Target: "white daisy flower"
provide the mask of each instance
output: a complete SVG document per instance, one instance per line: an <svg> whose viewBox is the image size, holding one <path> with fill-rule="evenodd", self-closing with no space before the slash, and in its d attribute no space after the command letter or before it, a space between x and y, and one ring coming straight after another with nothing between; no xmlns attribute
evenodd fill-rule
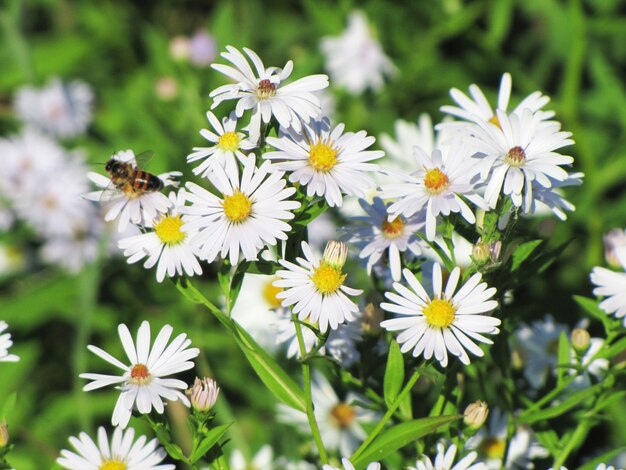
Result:
<svg viewBox="0 0 626 470"><path fill-rule="evenodd" d="M0 335L0 362L14 362L19 361L20 358L17 356L9 353L9 349L13 344L10 333L5 333ZM4 332L8 328L8 324L4 321L0 321L0 333Z"/></svg>
<svg viewBox="0 0 626 470"><path fill-rule="evenodd" d="M353 320L358 307L347 295L353 296L362 294L362 290L350 288L343 284L347 275L342 273L342 268L345 263L347 255L347 249L345 244L332 241L327 244L321 261L311 250L308 244L303 241L301 245L305 258L296 257L297 265L285 260L279 260L280 264L287 269L277 271L276 274L280 279L273 285L285 289L276 296L283 299L282 306L292 306L293 313L297 314L300 321L307 320L312 323L318 323L321 332L325 333L329 327L334 330L342 323Z"/></svg>
<svg viewBox="0 0 626 470"><path fill-rule="evenodd" d="M255 260L260 250L267 246L275 246L278 240L286 240L291 227L286 221L294 218L292 211L300 207L300 203L287 199L297 191L292 187L286 188L286 181L282 179L283 173L275 170L269 162L265 162L257 169L254 157L250 156L245 161L241 178L238 169L226 169L216 166L209 176L211 182L222 195L218 197L194 183L188 182L186 186L190 192L186 196L192 205L185 207L185 220L189 229L198 230L191 243L198 247L201 258L211 262L219 255L222 259L228 257L232 265L236 265L241 257L247 260Z"/></svg>
<svg viewBox="0 0 626 470"><path fill-rule="evenodd" d="M476 160L472 158L461 144L460 140L456 140L447 150L436 150L430 155L426 154L420 147L414 146L414 156L419 168L409 175L397 174L397 176L405 182L383 185L381 195L382 199L393 198L399 198L388 209L390 220L399 216L410 217L424 208L426 209L426 236L428 240L434 240L436 231L437 219L440 214L448 215L452 212L460 213L466 221L472 224L476 221L474 213L463 198L467 199L479 207L484 207L483 199L476 193L476 182L474 178L479 171Z"/></svg>
<svg viewBox="0 0 626 470"><path fill-rule="evenodd" d="M57 463L67 470L175 470L175 464L160 464L167 455L164 449L160 447L157 439L155 438L148 442L146 436L140 436L134 442L135 432L134 428L129 428L125 431L120 427L115 428L110 442L105 427L98 427L97 444L87 433L81 432L78 437L70 437L69 441L77 453L67 450L61 450Z"/></svg>
<svg viewBox="0 0 626 470"><path fill-rule="evenodd" d="M149 269L157 265L156 277L158 282L163 282L166 273L168 277L180 276L184 273L188 276L198 275L202 273L202 269L198 261L196 250L190 245L195 232L186 228L185 223L181 216L186 198L186 191L182 188L178 193L170 192L169 199L171 203L170 207L166 213L158 216L151 225L153 229L144 233L119 240L118 247L123 250L124 256L128 257L127 263L131 264L143 259L147 258L144 264L145 269Z"/></svg>
<svg viewBox="0 0 626 470"><path fill-rule="evenodd" d="M234 166L237 165L237 159L242 162L246 156L243 152L248 152L255 147L256 144L245 138L244 134L236 131L237 123L237 118L234 112L220 122L214 114L209 111L206 115L215 132L205 129L200 130L200 134L213 145L209 147L193 147L194 152L187 156L187 162L190 163L203 159L205 159L200 165L193 169L193 173L197 175L206 176L211 172L212 166L218 164L232 171Z"/></svg>
<svg viewBox="0 0 626 470"><path fill-rule="evenodd" d="M158 191L142 192L126 192L116 189L110 178L94 172L88 172L88 178L101 189L83 195L86 199L100 202L106 206L105 221L118 220L118 232L124 232L129 223L142 226L149 226L158 214L165 214L172 203L167 196ZM135 154L132 150L124 150L116 153L110 159L117 160L137 166ZM177 182L171 178L182 176L181 172L174 171L156 175L163 183L164 187L171 186L177 186Z"/></svg>
<svg viewBox="0 0 626 470"><path fill-rule="evenodd" d="M14 106L17 114L24 122L45 132L61 138L77 136L84 133L92 118L93 102L93 93L91 89L86 83L77 80L66 83L57 78L51 78L44 88L39 89L29 86L22 87L16 94Z"/></svg>
<svg viewBox="0 0 626 470"><path fill-rule="evenodd" d="M615 272L602 267L594 267L590 276L591 281L596 287L593 291L594 295L606 297L598 306L608 314L612 314L619 319L623 318L623 324L626 328L626 273L620 272ZM626 249L620 249L615 252L615 256L624 270L626 270Z"/></svg>
<svg viewBox="0 0 626 470"><path fill-rule="evenodd" d="M83 267L96 259L98 255L103 233L105 229L101 220L96 214L89 211L84 220L78 221L73 230L72 234L65 236L58 236L48 237L40 249L40 253L41 257L45 262L59 266L73 274L78 273Z"/></svg>
<svg viewBox="0 0 626 470"><path fill-rule="evenodd" d="M354 393L349 393L344 400L340 400L329 382L322 374L315 371L311 386L315 417L318 424L321 437L325 448L330 451L338 451L341 457L350 457L367 436L361 424L375 422L380 418L380 414L353 404L354 403L369 403L366 398ZM310 428L306 414L281 404L279 408L279 417L283 422L295 425L304 433L310 433Z"/></svg>
<svg viewBox="0 0 626 470"><path fill-rule="evenodd" d="M242 452L238 449L234 449L229 460L229 468L232 470L248 470L252 469L257 470L271 470L274 468L273 457L273 448L269 445L263 445L253 457L251 462L247 462Z"/></svg>
<svg viewBox="0 0 626 470"><path fill-rule="evenodd" d="M528 209L532 207L533 191L533 181L546 188L551 188L552 180L565 181L568 177L568 172L561 166L571 164L574 159L570 156L562 155L554 151L574 143L569 132L560 131L560 124L556 122L542 123L540 114L525 109L521 113L508 115L497 109L498 126L488 123L478 122L471 136L466 140L482 157L481 168L481 178L486 181L485 199L490 208L495 208L500 192L510 197L517 208L523 206Z"/></svg>
<svg viewBox="0 0 626 470"><path fill-rule="evenodd" d="M381 198L376 197L371 204L362 199L359 201L367 216L349 219L347 226L343 228L348 242L357 246L360 250L359 257L367 260L367 271L371 276L372 268L386 254L387 261L394 281L400 281L402 268L401 253L409 250L413 255L418 256L422 253L421 239L416 232L423 230L425 224L423 212L407 218L398 216L389 221L387 210L388 207Z"/></svg>
<svg viewBox="0 0 626 470"><path fill-rule="evenodd" d="M261 122L268 124L272 114L283 128L293 127L296 131L301 131L301 121L306 121L318 115L320 111L320 100L313 92L328 87L328 76L321 74L304 77L286 85L282 83L291 75L293 68L293 61L288 61L283 69L272 67L266 68L257 54L248 48L243 49L254 65L256 73L252 70L245 56L237 49L231 46L226 46L227 51L220 54L235 66L212 64L212 68L235 80L236 84L223 85L212 91L209 96L214 99L212 110L224 100L238 99L235 110L237 117L241 117L245 110L253 109L248 131L252 142L256 143L260 136Z"/></svg>
<svg viewBox="0 0 626 470"><path fill-rule="evenodd" d="M345 125L341 123L331 130L329 118L325 118L304 124L302 132L297 132L292 129L286 131L282 130L280 138L268 137L267 142L278 151L265 153L262 157L279 161L276 166L280 170L290 172L289 179L292 183L299 183L306 186L308 197L316 195L324 197L330 206L342 206L342 194L363 196L374 184L367 172L378 172L378 166L367 162L384 156L383 151L365 150L375 142L375 137L367 136L365 131L343 133Z"/></svg>
<svg viewBox="0 0 626 470"><path fill-rule="evenodd" d="M448 351L467 365L470 361L466 349L480 358L485 354L473 341L493 344L484 334L499 334L500 319L480 314L494 310L498 305L495 300L490 300L496 293L496 288L489 288L485 282L481 282L481 273L476 273L455 293L460 276L460 268L456 267L450 274L445 290L442 289L442 267L437 262L433 269L433 297L428 294L412 272L407 269L403 270L404 278L410 288L396 282L393 286L396 292L386 292L385 296L393 303L382 303L381 308L402 317L383 321L380 325L389 331L401 331L396 340L402 345L401 350L404 354L413 349L412 355L416 357L422 354L426 360L433 357L440 362L441 366L446 367L448 362Z"/></svg>
<svg viewBox="0 0 626 470"><path fill-rule="evenodd" d="M441 111L466 121L489 123L499 126L500 124L497 111L507 112L511 95L512 79L510 73L504 73L501 79L496 108L492 108L481 89L475 84L470 85L469 90L471 98L456 88L450 90L451 97L457 103L458 107L446 105L441 107ZM521 114L525 109L529 109L532 113L538 112L539 119L543 121L551 118L556 114L552 111L540 111L551 99L539 91L535 91L522 100L510 113ZM458 128L465 124L453 122L447 123L438 124L438 128Z"/></svg>
<svg viewBox="0 0 626 470"><path fill-rule="evenodd" d="M516 348L524 367L524 376L532 388L537 390L543 387L549 374L553 374L556 368L559 339L561 333L569 334L569 327L564 324L556 323L551 315L546 315L543 320L534 321L530 326L522 324L513 337Z"/></svg>
<svg viewBox="0 0 626 470"><path fill-rule="evenodd" d="M417 461L415 467L408 467L408 470L487 470L487 466L481 462L474 463L478 456L476 452L472 452L468 454L462 459L455 464L454 462L457 450L456 444L450 445L447 450L442 443L437 443L437 454L433 463L429 457L425 456L419 461Z"/></svg>
<svg viewBox="0 0 626 470"><path fill-rule="evenodd" d="M518 426L514 434L508 442L508 449L507 451L508 416L499 409L495 407L490 414L488 426L481 427L476 435L469 438L464 447L469 450L475 449L486 465L488 470L499 470L503 468L514 470L519 469L534 469L533 458L544 458L549 455L548 451L537 442L530 427ZM506 452L506 461L503 466L503 459Z"/></svg>
<svg viewBox="0 0 626 470"><path fill-rule="evenodd" d="M572 212L576 209L575 205L565 199L560 188L571 186L578 186L582 184L583 172L571 173L564 181L555 180L550 178L551 184L549 188L544 187L535 181L532 184L532 192L533 196L529 208L524 204L522 207L523 212L530 215L549 215L551 211L561 220L567 220L567 215L566 211Z"/></svg>
<svg viewBox="0 0 626 470"><path fill-rule="evenodd" d="M355 470L355 468L348 458L342 458L341 462L343 467L335 467L331 465L327 464L323 466L323 470ZM366 470L381 470L381 465L377 462L371 462L366 468Z"/></svg>
<svg viewBox="0 0 626 470"><path fill-rule="evenodd" d="M149 413L153 409L161 415L164 411L163 399L182 402L186 406L190 407L190 402L183 392L187 388L187 384L180 380L169 378L170 375L193 368L195 364L189 360L198 356L200 352L198 348L189 348L191 343L186 334L180 334L167 346L174 328L166 324L160 331L151 348L150 345L150 324L144 320L137 332L136 346L126 325L121 323L118 328L119 335L130 364L126 365L98 347L89 344L88 349L101 358L124 371L121 376L90 373L80 373L80 377L93 381L83 387L84 392L118 384L121 392L112 415L112 425L126 428L135 407L141 414Z"/></svg>
<svg viewBox="0 0 626 470"><path fill-rule="evenodd" d="M292 319L291 313L288 308L283 308L277 311L277 318L271 325L275 331L275 340L277 344L285 346L287 349L286 353L288 358L302 358L295 325ZM318 338L314 330L301 324L301 329L305 352L310 353L316 346L318 342ZM322 346L319 351L323 355L325 350ZM310 324L317 329L318 324Z"/></svg>
<svg viewBox="0 0 626 470"><path fill-rule="evenodd" d="M368 88L375 90L380 90L384 83L384 76L393 76L398 71L391 61L385 54L379 42L375 40L370 31L367 19L364 13L360 11L353 11L348 18L348 27L340 36L321 38L321 49L326 58L326 67L332 78L333 83L345 88L352 94L361 94Z"/></svg>

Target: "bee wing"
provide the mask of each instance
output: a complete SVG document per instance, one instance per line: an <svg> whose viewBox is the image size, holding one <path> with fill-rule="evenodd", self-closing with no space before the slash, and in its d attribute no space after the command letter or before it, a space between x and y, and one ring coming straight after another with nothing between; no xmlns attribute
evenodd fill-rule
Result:
<svg viewBox="0 0 626 470"><path fill-rule="evenodd" d="M142 152L135 156L136 167L141 169L145 168L154 155L154 151L148 150L143 152Z"/></svg>
<svg viewBox="0 0 626 470"><path fill-rule="evenodd" d="M118 198L124 196L124 192L120 189L111 181L106 188L104 188L102 192L100 197L99 202L107 202Z"/></svg>

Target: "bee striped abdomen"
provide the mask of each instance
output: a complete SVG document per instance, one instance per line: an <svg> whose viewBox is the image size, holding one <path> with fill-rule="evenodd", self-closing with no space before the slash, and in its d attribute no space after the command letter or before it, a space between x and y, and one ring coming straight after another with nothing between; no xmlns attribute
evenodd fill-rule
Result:
<svg viewBox="0 0 626 470"><path fill-rule="evenodd" d="M160 191L164 187L163 183L161 179L145 171L141 170L137 170L133 179L133 188L137 191L141 192L145 192Z"/></svg>

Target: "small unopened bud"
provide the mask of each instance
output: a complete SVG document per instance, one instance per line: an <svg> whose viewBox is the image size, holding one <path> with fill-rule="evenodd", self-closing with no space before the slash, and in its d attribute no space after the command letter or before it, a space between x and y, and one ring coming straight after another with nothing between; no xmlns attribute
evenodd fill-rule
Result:
<svg viewBox="0 0 626 470"><path fill-rule="evenodd" d="M609 265L615 268L620 268L621 265L617 256L617 250L624 250L626 246L626 232L621 229L613 229L604 235L603 238L605 253L605 259Z"/></svg>
<svg viewBox="0 0 626 470"><path fill-rule="evenodd" d="M324 261L330 265L338 269L342 268L346 261L347 257L347 247L345 243L332 240L328 242L325 248L323 256Z"/></svg>
<svg viewBox="0 0 626 470"><path fill-rule="evenodd" d="M476 430L482 426L487 419L489 412L488 406L485 402L481 401L476 401L467 406L464 412L464 423L472 430Z"/></svg>
<svg viewBox="0 0 626 470"><path fill-rule="evenodd" d="M380 323L384 320L384 314L382 310L370 302L365 307L363 310L362 323L363 332L372 336L376 336L380 333L381 329Z"/></svg>
<svg viewBox="0 0 626 470"><path fill-rule="evenodd" d="M582 328L577 328L572 331L571 338L572 345L575 351L580 354L584 354L588 350L590 343L590 335L588 331Z"/></svg>
<svg viewBox="0 0 626 470"><path fill-rule="evenodd" d="M472 258L474 262L481 265L488 262L491 258L490 247L485 241L479 240L472 248Z"/></svg>
<svg viewBox="0 0 626 470"><path fill-rule="evenodd" d="M191 43L189 39L183 36L176 36L171 39L169 45L169 51L172 58L176 60L185 60L189 58L191 53Z"/></svg>
<svg viewBox="0 0 626 470"><path fill-rule="evenodd" d="M219 389L217 382L210 378L205 378L202 379L196 378L193 385L186 392L190 399L193 409L200 412L206 412L212 409L218 397Z"/></svg>
<svg viewBox="0 0 626 470"><path fill-rule="evenodd" d="M497 241L492 242L490 246L490 252L491 260L493 261L497 261L500 257L502 245L502 242L499 240L495 240Z"/></svg>
<svg viewBox="0 0 626 470"><path fill-rule="evenodd" d="M6 421L2 420L1 422L0 420L0 448L6 447L9 441L9 435Z"/></svg>

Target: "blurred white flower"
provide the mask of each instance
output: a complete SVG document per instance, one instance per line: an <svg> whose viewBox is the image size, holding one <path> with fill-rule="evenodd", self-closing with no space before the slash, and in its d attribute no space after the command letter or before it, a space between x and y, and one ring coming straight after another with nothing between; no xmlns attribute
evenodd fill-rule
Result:
<svg viewBox="0 0 626 470"><path fill-rule="evenodd" d="M561 333L568 334L569 330L568 325L556 323L551 315L546 315L543 320L534 321L530 326L523 324L514 334L514 341L516 348L520 355L524 368L524 376L532 388L537 390L544 386L548 375L553 374L556 368L559 339Z"/></svg>
<svg viewBox="0 0 626 470"><path fill-rule="evenodd" d="M342 458L341 462L343 467L335 467L331 465L327 464L323 466L323 470L355 470L355 468L348 458ZM380 470L381 466L379 462L371 462L366 468L366 470Z"/></svg>
<svg viewBox="0 0 626 470"><path fill-rule="evenodd" d="M594 267L590 276L591 281L596 287L592 292L597 296L602 296L606 298L599 304L600 308L609 314L612 314L619 319L623 318L623 323L626 327L626 273L622 272L615 272L602 267ZM624 270L626 270L626 250L622 249L615 252L617 259Z"/></svg>
<svg viewBox="0 0 626 470"><path fill-rule="evenodd" d="M213 145L209 147L193 147L194 152L187 156L187 162L191 163L201 159L205 159L200 165L193 169L193 174L207 177L212 170L212 166L217 164L227 169L227 173L236 170L232 167L237 165L237 160L242 163L245 159L246 154L255 147L255 144L246 138L243 133L237 131L237 118L234 112L220 122L212 112L208 111L206 115L215 132L215 133L207 129L201 129L200 134Z"/></svg>
<svg viewBox="0 0 626 470"><path fill-rule="evenodd" d="M57 78L51 78L43 88L38 89L31 86L24 86L17 92L14 105L17 114L25 123L52 135L63 138L76 136L84 133L91 120L93 104L93 93L91 89L86 83L76 80L66 83Z"/></svg>
<svg viewBox="0 0 626 470"><path fill-rule="evenodd" d="M255 66L256 74L250 66L247 58L237 49L231 46L226 46L227 51L220 54L235 66L212 64L212 68L233 79L236 83L218 87L209 94L214 101L210 109L217 107L222 101L234 99L238 100L235 110L237 117L241 117L246 109L253 109L248 130L252 142L257 143L260 136L261 122L267 124L273 115L283 128L292 128L297 132L301 131L301 121L305 122L320 115L320 100L314 93L328 86L328 77L322 74L308 76L297 80L287 85L282 84L293 72L293 61L288 61L283 69L275 67L266 68L257 54L248 48L243 49Z"/></svg>
<svg viewBox="0 0 626 470"><path fill-rule="evenodd" d="M312 382L312 396L315 417L319 427L321 437L325 448L330 451L337 450L342 457L350 457L367 436L360 423L367 423L376 422L381 416L377 413L353 404L354 402L367 403L365 398L354 393L349 393L344 400L340 400L329 382L322 374L315 371ZM295 425L304 433L311 433L306 414L281 404L279 408L279 417L283 422Z"/></svg>
<svg viewBox="0 0 626 470"><path fill-rule="evenodd" d="M19 361L19 357L8 352L9 349L13 344L10 333L5 333L0 335L0 362L14 362ZM4 332L8 328L8 324L4 321L0 321L0 333Z"/></svg>
<svg viewBox="0 0 626 470"><path fill-rule="evenodd" d="M104 427L98 427L97 443L82 431L77 438L72 436L69 440L77 453L63 449L56 463L69 470L112 470L116 469L131 470L175 470L175 464L159 464L166 458L167 454L164 449L160 447L157 439L155 438L148 442L146 436L140 436L134 442L135 430L129 427L125 432L121 427L115 428L110 442Z"/></svg>
<svg viewBox="0 0 626 470"><path fill-rule="evenodd" d="M457 449L456 445L452 444L446 449L442 443L437 443L437 454L434 460L434 464L428 456L424 456L420 461L417 461L415 467L408 467L407 470L487 470L487 466L481 462L474 463L478 456L476 452L471 452L455 464L454 461L456 455Z"/></svg>
<svg viewBox="0 0 626 470"><path fill-rule="evenodd" d="M518 426L514 434L508 442L508 450L506 449L507 439L508 417L499 408L494 408L490 415L488 427L484 426L479 430L477 434L469 438L466 443L465 448L471 450L475 449L489 470L499 470L503 467L507 469L534 469L533 458L544 458L549 455L548 451L537 442L530 427ZM503 459L506 451L507 459L503 466Z"/></svg>
<svg viewBox="0 0 626 470"><path fill-rule="evenodd" d="M216 257L227 258L234 267L242 257L249 261L257 259L258 252L266 246L275 246L279 240L286 240L291 227L287 222L294 218L293 210L300 208L300 203L289 199L297 190L288 186L282 172L275 170L268 160L259 167L255 166L255 157L251 155L245 159L241 177L237 166L230 168L214 167L208 178L221 194L217 196L191 181L186 186L189 191L187 199L192 205L185 207L185 221L189 230L199 230L192 238L192 244L198 247L200 257L211 263Z"/></svg>
<svg viewBox="0 0 626 470"><path fill-rule="evenodd" d="M273 462L273 450L271 446L266 444L259 449L250 462L247 462L242 452L238 449L234 449L229 460L229 466L231 470L248 470L252 469L257 470L272 470L275 468Z"/></svg>
<svg viewBox="0 0 626 470"><path fill-rule="evenodd" d="M186 201L186 191L182 188L177 194L172 191L169 196L170 206L167 212L158 216L150 225L154 228L142 234L121 239L117 242L119 247L127 258L127 262L131 264L146 258L144 268L149 269L157 265L156 277L158 282L162 282L166 275L170 277L186 275L191 276L202 274L202 269L197 259L198 253L191 243L195 232L187 227L181 215Z"/></svg>
<svg viewBox="0 0 626 470"><path fill-rule="evenodd" d="M621 265L617 256L617 252L621 250L626 250L626 230L622 229L612 229L603 236L605 255L606 262L613 268L620 268Z"/></svg>
<svg viewBox="0 0 626 470"><path fill-rule="evenodd" d="M127 426L134 408L142 414L150 413L153 409L161 415L164 411L164 399L181 402L189 408L190 402L183 392L187 388L187 384L180 380L169 378L170 375L193 368L194 364L191 360L200 354L199 348L189 348L191 341L184 333L179 335L168 345L173 329L170 325L165 325L160 331L151 348L150 323L143 321L137 333L136 341L134 342L126 324L118 325L118 332L130 365L125 364L94 345L89 345L88 349L101 358L124 371L121 376L90 373L81 373L80 377L92 381L82 388L85 392L117 384L121 392L112 415L112 424L123 428Z"/></svg>
<svg viewBox="0 0 626 470"><path fill-rule="evenodd" d="M198 67L208 66L217 56L217 44L215 38L205 31L199 30L190 38L189 45L189 59L192 64Z"/></svg>
<svg viewBox="0 0 626 470"><path fill-rule="evenodd" d="M57 265L71 273L76 274L86 265L93 261L97 258L104 230L103 223L94 211L94 214L90 216L85 215L85 219L80 221L76 221L73 232L65 236L58 236L48 237L40 249L40 253L43 260L48 263Z"/></svg>
<svg viewBox="0 0 626 470"><path fill-rule="evenodd" d="M323 196L330 206L341 206L343 201L342 194L364 196L367 190L375 185L369 174L378 172L378 165L366 162L383 157L384 153L378 150L365 150L374 144L375 138L367 135L365 131L344 133L345 124L340 124L332 129L328 117L321 120L313 120L303 125L303 131L298 132L293 129L281 130L279 138L269 137L266 142L278 151L264 153L264 158L278 161L276 168L289 173L289 182L305 185L307 196Z"/></svg>
<svg viewBox="0 0 626 470"><path fill-rule="evenodd" d="M605 358L596 358L594 357L600 350L604 344L604 339L600 338L590 338L589 343L589 347L582 357L579 358L574 349L570 347L570 363L579 367L585 368L583 373L578 369L570 369L570 374L577 376L571 385L576 390L588 388L592 385L591 375L598 380L602 379L606 374L609 368L610 364L609 360Z"/></svg>
<svg viewBox="0 0 626 470"><path fill-rule="evenodd" d="M396 74L397 69L385 54L379 42L372 37L366 16L362 11L354 11L349 15L347 28L340 36L321 38L321 49L326 58L326 67L329 72L334 83L345 88L352 94L361 94L365 89L370 88L376 91L382 88L384 81L384 76L392 76Z"/></svg>

